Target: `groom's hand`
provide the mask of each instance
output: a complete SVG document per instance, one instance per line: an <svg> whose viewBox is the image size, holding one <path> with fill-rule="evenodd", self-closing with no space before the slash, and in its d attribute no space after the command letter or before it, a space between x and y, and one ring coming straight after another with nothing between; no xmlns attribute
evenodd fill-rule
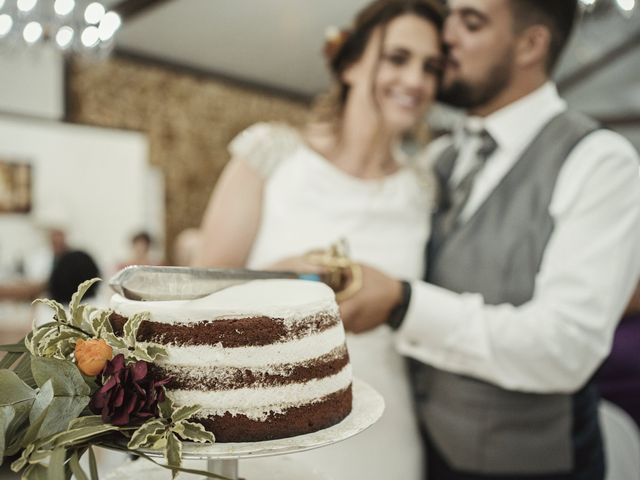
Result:
<svg viewBox="0 0 640 480"><path fill-rule="evenodd" d="M388 276L374 268L362 265L363 283L362 288L353 296L341 302L340 307L341 316L346 330L357 333L368 331L386 322L392 309L401 302L402 296L401 282Z"/></svg>

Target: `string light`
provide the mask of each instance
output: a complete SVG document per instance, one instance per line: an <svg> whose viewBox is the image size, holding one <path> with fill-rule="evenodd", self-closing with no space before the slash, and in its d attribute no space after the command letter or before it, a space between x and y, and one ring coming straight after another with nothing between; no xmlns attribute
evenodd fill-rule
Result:
<svg viewBox="0 0 640 480"><path fill-rule="evenodd" d="M0 14L0 38L1 38L5 36L10 32L13 25L13 21L11 17L10 16L6 14L2 14L1 16Z"/></svg>
<svg viewBox="0 0 640 480"><path fill-rule="evenodd" d="M609 4L613 3L618 9L621 13L627 16L635 9L636 4L636 0L579 0L579 4L583 11L589 12L593 10L602 4Z"/></svg>
<svg viewBox="0 0 640 480"><path fill-rule="evenodd" d="M635 0L616 0L616 2L619 8L625 12L630 12L634 9L635 5Z"/></svg>
<svg viewBox="0 0 640 480"><path fill-rule="evenodd" d="M0 50L18 50L22 48L32 48L36 45L48 43L65 53L98 58L106 57L113 48L115 35L122 23L120 16L114 11L107 11L101 1L87 0L0 0Z"/></svg>
<svg viewBox="0 0 640 480"><path fill-rule="evenodd" d="M75 6L75 0L56 0L54 4L54 10L56 14L61 16L65 16L71 13Z"/></svg>

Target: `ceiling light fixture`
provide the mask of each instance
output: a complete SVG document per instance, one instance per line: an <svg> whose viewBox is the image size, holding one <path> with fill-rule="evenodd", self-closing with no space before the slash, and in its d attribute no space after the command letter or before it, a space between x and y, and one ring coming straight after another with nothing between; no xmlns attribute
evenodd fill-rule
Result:
<svg viewBox="0 0 640 480"><path fill-rule="evenodd" d="M634 8L636 3L635 0L616 0L618 6L622 11L627 12L631 12Z"/></svg>
<svg viewBox="0 0 640 480"><path fill-rule="evenodd" d="M72 12L75 6L75 0L56 0L54 4L54 9L57 15L65 16Z"/></svg>
<svg viewBox="0 0 640 480"><path fill-rule="evenodd" d="M114 11L107 11L101 1L85 0L0 0L0 54L2 49L17 50L23 47L33 48L37 45L48 43L66 54L78 54L86 57L105 58L114 47L114 37L122 22L120 16Z"/></svg>
<svg viewBox="0 0 640 480"><path fill-rule="evenodd" d="M627 17L631 16L636 6L636 0L579 0L579 5L583 12L590 12L600 7L606 8L614 5L620 13Z"/></svg>

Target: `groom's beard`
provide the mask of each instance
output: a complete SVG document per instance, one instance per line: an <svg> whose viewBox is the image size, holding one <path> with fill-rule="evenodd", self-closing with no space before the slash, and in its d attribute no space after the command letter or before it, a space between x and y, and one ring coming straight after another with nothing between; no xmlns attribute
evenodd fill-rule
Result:
<svg viewBox="0 0 640 480"><path fill-rule="evenodd" d="M495 98L511 83L513 59L511 53L499 63L495 64L489 72L483 83L478 83L474 84L464 79L458 79L454 80L448 84L443 81L441 82L439 91L437 96L437 100L454 107L465 109L473 109L484 105L490 102Z"/></svg>

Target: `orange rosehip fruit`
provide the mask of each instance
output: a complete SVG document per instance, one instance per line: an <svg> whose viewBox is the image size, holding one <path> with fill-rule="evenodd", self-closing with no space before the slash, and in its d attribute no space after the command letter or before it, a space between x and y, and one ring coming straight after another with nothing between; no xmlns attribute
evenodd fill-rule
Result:
<svg viewBox="0 0 640 480"><path fill-rule="evenodd" d="M96 376L102 371L105 366L107 361L113 359L113 349L103 339L92 339L86 340L78 339L75 348L75 354L76 362L80 371L87 376Z"/></svg>

